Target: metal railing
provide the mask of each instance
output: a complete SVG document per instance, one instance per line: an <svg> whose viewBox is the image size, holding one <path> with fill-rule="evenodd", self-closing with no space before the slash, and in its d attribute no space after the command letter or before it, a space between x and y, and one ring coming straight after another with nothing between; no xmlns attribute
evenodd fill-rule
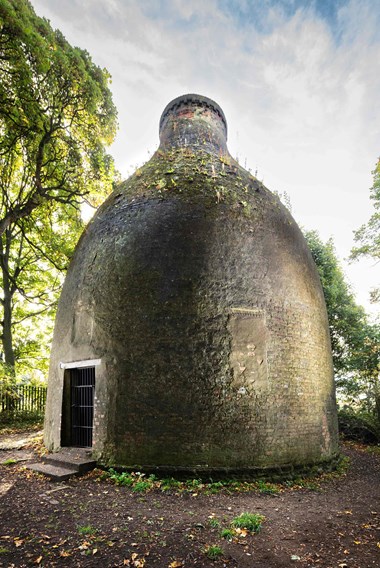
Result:
<svg viewBox="0 0 380 568"><path fill-rule="evenodd" d="M20 415L25 415L30 414L43 416L45 408L47 387L43 386L21 385L11 385L13 386L0 387L0 413L4 413L11 414L15 416Z"/></svg>

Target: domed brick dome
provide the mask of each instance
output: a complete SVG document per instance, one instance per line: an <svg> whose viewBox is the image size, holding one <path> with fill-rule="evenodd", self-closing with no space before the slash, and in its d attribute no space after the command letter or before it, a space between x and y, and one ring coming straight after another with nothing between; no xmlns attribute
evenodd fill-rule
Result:
<svg viewBox="0 0 380 568"><path fill-rule="evenodd" d="M209 98L191 94L177 98L166 107L160 120L160 146L150 161L116 189L102 205L80 239L64 285L58 309L52 350L45 427L45 442L49 449L59 449L62 445L90 446L100 463L167 471L225 472L249 475L276 472L281 475L318 464L329 466L338 454L337 424L330 343L325 303L316 268L300 229L280 200L232 158L226 147L227 125L222 109Z"/></svg>

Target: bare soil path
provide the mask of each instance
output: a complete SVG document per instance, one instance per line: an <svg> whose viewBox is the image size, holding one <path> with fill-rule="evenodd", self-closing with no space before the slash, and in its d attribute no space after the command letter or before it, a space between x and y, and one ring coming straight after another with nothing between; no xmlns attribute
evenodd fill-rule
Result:
<svg viewBox="0 0 380 568"><path fill-rule="evenodd" d="M23 468L25 461L11 463L19 458L23 460L36 459L36 433L20 449L0 449L0 496L0 566L10 568L34 566L55 567L111 567L128 566L138 568L222 567L257 568L380 568L380 453L360 445L345 444L342 451L352 459L346 476L328 479L319 484L305 484L312 488L282 487L280 492L274 495L240 491L230 493L225 490L207 495L202 487L180 492L155 489L147 493L138 493L99 479L99 472L61 484L55 484ZM227 540L221 536L222 530L230 527L231 520L243 512L258 513L266 517L261 530L256 536L243 531ZM206 552L211 544L224 552L213 561ZM4 441L0 435L0 448Z"/></svg>

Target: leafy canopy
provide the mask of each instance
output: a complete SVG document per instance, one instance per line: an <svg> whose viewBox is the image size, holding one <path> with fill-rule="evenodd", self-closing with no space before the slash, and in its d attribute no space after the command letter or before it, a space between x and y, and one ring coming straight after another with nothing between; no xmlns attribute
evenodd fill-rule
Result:
<svg viewBox="0 0 380 568"><path fill-rule="evenodd" d="M366 315L364 309L356 303L355 297L346 281L335 252L334 245L331 239L324 244L316 231L308 231L304 233L318 270L326 302L333 355L335 373L346 372L350 365L349 359L353 350L361 340L361 331L366 322Z"/></svg>
<svg viewBox="0 0 380 568"><path fill-rule="evenodd" d="M10 370L24 360L41 367L41 345L46 345L55 305L65 271L82 228L80 209L84 201L96 206L111 189L114 174L112 158L106 153L106 146L112 142L116 132L116 111L109 88L110 78L108 72L95 65L86 51L71 46L58 30L53 30L47 20L38 17L28 0L0 0L0 307L0 332L2 343L0 357Z"/></svg>
<svg viewBox="0 0 380 568"><path fill-rule="evenodd" d="M338 392L342 394L345 401L354 408L367 411L375 418L376 422L380 428L380 327L378 323L370 323L363 308L357 305L353 294L345 279L344 274L339 265L332 240L323 243L316 231L305 232L306 239L318 269L326 301L332 346L334 367Z"/></svg>
<svg viewBox="0 0 380 568"><path fill-rule="evenodd" d="M372 172L374 181L371 189L370 190L370 198L373 202L374 208L375 210L368 222L357 230L354 237L357 244L351 251L351 258L356 259L362 256L373 257L376 261L380 261L380 158L373 172ZM372 291L372 301L380 301L380 288L379 288Z"/></svg>
<svg viewBox="0 0 380 568"><path fill-rule="evenodd" d="M98 194L104 192L104 185L113 163L105 151L105 145L112 141L116 128L116 112L109 87L109 76L107 72L94 65L88 53L70 45L59 31L53 30L47 20L37 17L28 0L0 0L0 163L2 199L0 206L0 235L14 221L26 217L44 201L78 205L84 198L95 202Z"/></svg>

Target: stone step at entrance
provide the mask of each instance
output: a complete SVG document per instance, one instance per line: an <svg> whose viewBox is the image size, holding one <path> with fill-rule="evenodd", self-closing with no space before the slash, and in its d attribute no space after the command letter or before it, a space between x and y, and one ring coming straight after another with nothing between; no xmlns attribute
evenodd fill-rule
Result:
<svg viewBox="0 0 380 568"><path fill-rule="evenodd" d="M64 481L75 475L79 476L95 468L96 462L91 456L91 450L84 448L73 448L62 448L59 452L48 454L42 458L42 462L29 464L27 467L31 470L45 475L54 481Z"/></svg>

